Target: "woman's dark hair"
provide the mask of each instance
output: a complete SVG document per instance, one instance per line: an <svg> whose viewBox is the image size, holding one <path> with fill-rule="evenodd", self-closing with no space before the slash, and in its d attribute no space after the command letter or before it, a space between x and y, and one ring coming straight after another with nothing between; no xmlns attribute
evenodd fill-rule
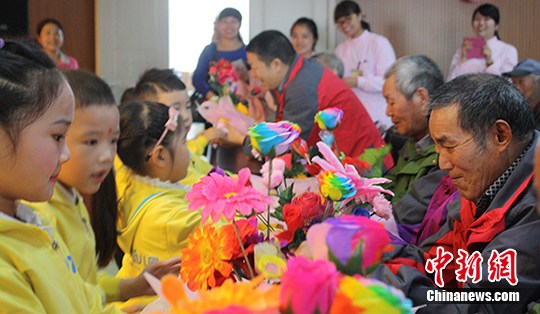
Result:
<svg viewBox="0 0 540 314"><path fill-rule="evenodd" d="M40 35L42 30L45 25L50 23L53 24L55 24L63 33L63 28L61 24L58 20L51 18L48 18L41 20L37 25L36 31L38 36Z"/></svg>
<svg viewBox="0 0 540 314"><path fill-rule="evenodd" d="M110 262L117 248L116 240L117 234L116 223L117 225L118 209L116 185L113 171L110 171L97 192L92 195L85 195L86 198L90 198L90 202L87 203L92 226L95 235L96 247L96 252L98 259L98 265L103 268ZM112 92L107 83L93 73L81 70L65 71L65 75L74 93L77 108L85 108L91 106L116 106L115 100Z"/></svg>
<svg viewBox="0 0 540 314"><path fill-rule="evenodd" d="M123 163L139 175L146 175L145 170L145 165L150 151L161 136L165 129L165 124L169 118L168 113L169 107L157 102L141 101L133 101L124 103L119 106L120 116L120 128L121 134L118 143L118 154ZM182 119L178 119L178 125L175 132L168 132L162 142L163 146L168 147L171 143L175 135L183 130Z"/></svg>
<svg viewBox="0 0 540 314"><path fill-rule="evenodd" d="M295 21L291 28L290 33L292 36L293 29L298 25L305 25L311 33L314 39L314 44L313 42L312 50L315 50L315 47L319 37L318 36L318 32L316 24L313 20L305 17L302 17Z"/></svg>
<svg viewBox="0 0 540 314"><path fill-rule="evenodd" d="M347 17L353 14L361 15L361 11L360 7L356 2L347 0L339 3L336 7L334 11L334 18L335 24L342 17ZM362 20L361 23L361 27L366 30L371 31L370 24Z"/></svg>
<svg viewBox="0 0 540 314"><path fill-rule="evenodd" d="M21 131L40 117L52 104L59 95L62 87L65 83L65 77L56 69L54 64L44 52L34 46L18 41L2 41L4 46L0 48L0 127L5 131L11 142L14 152Z"/></svg>
<svg viewBox="0 0 540 314"><path fill-rule="evenodd" d="M496 25L498 25L500 20L500 16L499 9L494 5L487 3L481 5L475 9L472 15L472 21L474 21L474 19L477 13L479 13L484 16L488 17L494 20ZM499 39L501 38L500 37L497 30L495 32L495 36Z"/></svg>

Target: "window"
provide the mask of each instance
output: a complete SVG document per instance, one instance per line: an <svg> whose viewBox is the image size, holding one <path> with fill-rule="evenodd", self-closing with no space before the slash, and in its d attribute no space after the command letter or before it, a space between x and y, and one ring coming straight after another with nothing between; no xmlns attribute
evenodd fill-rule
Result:
<svg viewBox="0 0 540 314"><path fill-rule="evenodd" d="M174 0L169 0L169 66L180 72L185 72L190 75L195 69L200 54L206 45L210 44L214 30L214 22L216 18L223 9L227 7L233 7L240 11L242 15L242 24L240 30L241 35L246 43L249 38L249 0L200 0L196 1ZM190 83L190 80L185 82Z"/></svg>

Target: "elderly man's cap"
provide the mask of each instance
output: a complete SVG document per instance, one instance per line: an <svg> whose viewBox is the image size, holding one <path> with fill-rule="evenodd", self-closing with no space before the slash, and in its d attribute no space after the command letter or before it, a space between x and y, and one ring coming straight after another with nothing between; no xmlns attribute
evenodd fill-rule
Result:
<svg viewBox="0 0 540 314"><path fill-rule="evenodd" d="M231 16L235 18L241 22L242 21L242 17L241 13L237 10L233 8L227 7L221 11L218 17L218 20L220 20L223 18Z"/></svg>
<svg viewBox="0 0 540 314"><path fill-rule="evenodd" d="M540 75L540 62L530 58L524 60L517 64L513 70L509 72L503 73L504 76L513 77L521 77L526 76L530 74Z"/></svg>

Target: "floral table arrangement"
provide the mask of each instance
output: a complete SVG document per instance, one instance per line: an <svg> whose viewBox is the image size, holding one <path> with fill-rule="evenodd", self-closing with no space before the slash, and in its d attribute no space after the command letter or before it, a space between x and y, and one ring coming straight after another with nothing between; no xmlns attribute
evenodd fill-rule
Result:
<svg viewBox="0 0 540 314"><path fill-rule="evenodd" d="M370 169L372 165L361 159L341 156L332 138L332 130L339 125L340 112L334 110L318 114L316 121L326 134L321 135L327 139L317 143L317 153L313 154L299 138L300 130L298 126L286 121L275 123L262 122L253 126L247 131L256 154L266 160L262 173L266 194L252 187L250 170L242 168L236 177L230 177L222 171L214 171L193 186L186 196L191 210L200 210L205 224L189 236L189 243L182 252L182 264L179 278L168 276L162 279L162 294L170 305L169 313L410 313L412 303L399 291L378 281L365 277L382 262L383 253L389 249L390 239L382 223L369 219L373 214L386 219L391 215L391 205L383 195L393 193L378 186L389 181L382 178L367 178L358 172ZM306 191L296 195L285 179L291 172L293 159L302 166L303 171L313 173L318 180L318 190ZM380 150L369 153L371 161L379 159ZM196 292L196 297L189 297L184 287ZM277 197L277 205L271 200Z"/></svg>

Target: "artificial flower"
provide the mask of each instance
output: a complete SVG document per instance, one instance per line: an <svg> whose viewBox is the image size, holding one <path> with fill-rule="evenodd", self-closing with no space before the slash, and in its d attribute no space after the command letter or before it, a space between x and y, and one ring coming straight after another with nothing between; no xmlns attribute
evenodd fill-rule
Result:
<svg viewBox="0 0 540 314"><path fill-rule="evenodd" d="M255 125L249 129L248 134L250 137L251 143L254 149L263 156L272 158L286 153L290 148L292 143L299 137L301 130L297 124L286 121L281 121L276 123L266 122L262 122Z"/></svg>
<svg viewBox="0 0 540 314"><path fill-rule="evenodd" d="M254 252L255 266L257 271L266 278L271 279L282 277L281 276L286 266L286 262L284 257L280 250L279 242L271 242L265 241L255 245Z"/></svg>
<svg viewBox="0 0 540 314"><path fill-rule="evenodd" d="M332 147L335 141L335 139L333 131L325 130L320 130L318 134L323 143L324 143L329 146Z"/></svg>
<svg viewBox="0 0 540 314"><path fill-rule="evenodd" d="M350 196L343 201L347 202L352 199L364 203L368 202L369 203L373 202L377 204L376 214L382 217L389 217L388 211L391 210L391 203L383 203L382 199L377 196L382 193L394 195L391 191L385 189L377 185L390 182L390 180L383 178L365 178L359 175L355 167L349 164L343 165L327 144L318 141L317 146L323 158L316 156L312 159L313 163L317 164L321 167L323 171L329 171L341 177L345 177L349 179L356 190L355 194Z"/></svg>
<svg viewBox="0 0 540 314"><path fill-rule="evenodd" d="M216 173L212 173L207 176L202 178L198 183L194 184L191 190L187 193L185 198L190 203L188 209L193 210L202 209L202 221L204 222L210 216L213 222L218 222L223 215L230 222L235 216L237 212L245 216L251 215L253 212L258 213L265 211L267 206L271 204L269 197L259 192L248 183L251 175L249 169L244 168L239 171L237 178L233 178Z"/></svg>
<svg viewBox="0 0 540 314"><path fill-rule="evenodd" d="M361 313L370 314L383 313L394 314L411 313L412 309L412 304L411 300L407 299L400 290L396 289L376 280L359 277L344 276L339 283L339 288L334 302L331 309L330 314L349 313L360 312L354 309L361 309Z"/></svg>
<svg viewBox="0 0 540 314"><path fill-rule="evenodd" d="M303 257L295 257L288 260L286 265L287 269L281 279L281 310L286 312L289 310L294 313L328 313L334 298L337 287L338 273L334 264L324 260L318 260L312 261Z"/></svg>
<svg viewBox="0 0 540 314"><path fill-rule="evenodd" d="M276 313L279 307L279 298L280 286L270 286L262 284L263 277L258 277L250 281L240 282L234 282L230 279L225 281L222 286L209 290L199 290L197 293L199 298L192 300L188 299L182 290L182 282L172 275L167 275L162 280L162 286L164 294L171 305L171 312L177 314L206 314L210 313L231 314L243 313L260 314L265 314ZM167 283L169 281L174 283Z"/></svg>
<svg viewBox="0 0 540 314"><path fill-rule="evenodd" d="M304 158L309 161L309 148L306 141L301 138L297 138L291 145L291 148L298 154Z"/></svg>
<svg viewBox="0 0 540 314"><path fill-rule="evenodd" d="M260 171L262 176L262 182L268 189L268 181L270 162L272 166L272 172L270 175L270 188L275 188L279 186L283 182L284 178L284 172L286 168L286 162L282 159L277 157L270 159L264 163Z"/></svg>
<svg viewBox="0 0 540 314"><path fill-rule="evenodd" d="M336 258L337 265L342 272L351 273L366 273L368 268L380 262L383 253L388 249L388 245L390 241L388 234L382 224L378 222L365 217L351 216L346 215L338 218L330 218L319 224L313 225L308 231L306 236L307 242L314 259L330 260L330 253ZM361 261L360 265L354 263L350 263L351 260L356 261ZM360 245L361 250L357 251Z"/></svg>
<svg viewBox="0 0 540 314"><path fill-rule="evenodd" d="M320 194L313 192L307 192L294 197L290 203L283 206L283 216L284 220L287 225L287 229L276 236L282 241L291 242L297 229L310 226L314 220L321 221L327 206L327 201L320 196ZM332 209L329 209L328 214L332 213Z"/></svg>
<svg viewBox="0 0 540 314"><path fill-rule="evenodd" d="M347 177L335 172L329 171L325 171L321 173L320 172L319 176L320 190L322 195L328 198L333 201L341 201L351 197L355 195L357 191L352 181Z"/></svg>
<svg viewBox="0 0 540 314"><path fill-rule="evenodd" d="M340 108L332 107L327 109L320 111L315 115L314 119L318 126L322 130L333 130L338 127L343 117L343 112Z"/></svg>
<svg viewBox="0 0 540 314"><path fill-rule="evenodd" d="M195 290L212 288L216 286L226 278L230 276L232 271L232 264L228 261L231 259L235 245L237 241L236 237L215 230L214 225L207 225L202 228L197 228L189 237L189 241L185 248L181 251L182 261L182 266L180 272L182 278L191 290Z"/></svg>
<svg viewBox="0 0 540 314"><path fill-rule="evenodd" d="M254 119L236 109L237 108L234 104L236 100L227 95L219 97L217 101L212 100L204 101L197 109L203 118L214 126L219 126L221 130L227 131L227 126L235 129L243 135L246 135L249 129L254 123Z"/></svg>
<svg viewBox="0 0 540 314"><path fill-rule="evenodd" d="M240 219L234 221L238 229L242 243L247 254L253 253L254 246L262 240L263 236L260 235L258 231L257 221L257 217L252 217L248 219ZM243 256L240 245L238 242L235 230L233 224L227 224L220 228L220 234L226 234L227 238L235 237L233 238L236 239L232 245L233 250L232 253L232 259L238 259L243 258Z"/></svg>

